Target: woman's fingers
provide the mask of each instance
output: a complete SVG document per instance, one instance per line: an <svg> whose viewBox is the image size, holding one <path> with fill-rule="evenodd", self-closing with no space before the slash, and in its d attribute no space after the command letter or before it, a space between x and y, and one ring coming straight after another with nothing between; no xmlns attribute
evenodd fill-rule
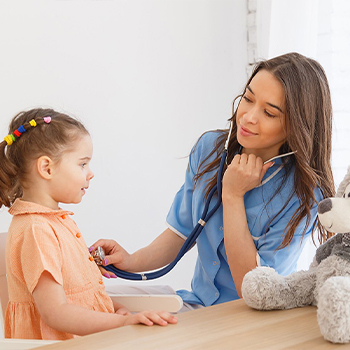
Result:
<svg viewBox="0 0 350 350"><path fill-rule="evenodd" d="M118 245L116 241L112 240L102 239L100 239L88 248L90 252L96 250L98 246L102 247L104 250L106 254L107 254L114 249L115 245Z"/></svg>
<svg viewBox="0 0 350 350"><path fill-rule="evenodd" d="M117 278L117 276L112 272L108 271L105 269L100 265L98 265L99 268L102 275L107 278L109 279L112 278Z"/></svg>
<svg viewBox="0 0 350 350"><path fill-rule="evenodd" d="M242 155L237 154L233 159L231 163L225 172L223 180L223 192L226 196L231 197L244 196L244 194L259 185L267 170L272 164L268 164L264 165L262 159L258 157L253 154L240 154Z"/></svg>

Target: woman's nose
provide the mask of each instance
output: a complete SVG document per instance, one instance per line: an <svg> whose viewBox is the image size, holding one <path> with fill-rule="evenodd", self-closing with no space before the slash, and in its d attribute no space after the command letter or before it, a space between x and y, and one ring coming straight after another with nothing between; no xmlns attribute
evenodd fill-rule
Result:
<svg viewBox="0 0 350 350"><path fill-rule="evenodd" d="M256 108L254 107L253 107L243 115L244 120L249 123L256 124L258 120L258 112Z"/></svg>

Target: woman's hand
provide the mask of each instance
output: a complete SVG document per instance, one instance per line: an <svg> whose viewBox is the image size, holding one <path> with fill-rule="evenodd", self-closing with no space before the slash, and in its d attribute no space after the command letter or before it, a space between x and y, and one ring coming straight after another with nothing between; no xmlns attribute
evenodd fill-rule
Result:
<svg viewBox="0 0 350 350"><path fill-rule="evenodd" d="M143 324L149 326L156 324L161 326L165 326L169 323L173 324L177 323L177 318L169 313L164 311L142 311L142 312L126 316L126 319L124 325L128 325Z"/></svg>
<svg viewBox="0 0 350 350"><path fill-rule="evenodd" d="M260 184L266 172L273 164L272 161L264 165L261 158L257 157L253 154L247 155L246 153L241 155L236 155L233 159L231 163L228 167L223 177L223 197L243 197L245 193L249 191L254 188Z"/></svg>
<svg viewBox="0 0 350 350"><path fill-rule="evenodd" d="M128 271L131 267L131 255L122 247L114 240L100 239L91 246L90 245L89 251L92 252L97 249L98 246L102 247L105 253L105 258L102 263L99 267L102 274L103 275L108 278L116 278L115 274L104 269L103 266L107 265L112 264L119 269Z"/></svg>
<svg viewBox="0 0 350 350"><path fill-rule="evenodd" d="M102 247L105 252L105 258L100 269L103 275L108 278L111 277L117 277L112 273L107 271L102 267L107 265L112 264L117 268L124 271L133 272L149 271L158 269L172 262L175 258L183 245L184 239L168 228L149 245L138 250L132 254L130 254L116 242L112 240L101 239L94 243L89 249L90 252L96 250L98 246Z"/></svg>

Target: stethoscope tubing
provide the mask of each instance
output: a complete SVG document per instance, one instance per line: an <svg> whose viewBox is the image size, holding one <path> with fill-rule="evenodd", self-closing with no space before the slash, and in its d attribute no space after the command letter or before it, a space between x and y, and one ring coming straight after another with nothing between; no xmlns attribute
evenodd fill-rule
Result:
<svg viewBox="0 0 350 350"><path fill-rule="evenodd" d="M222 176L227 154L226 148L223 153L219 168L217 179L217 183L213 187L209 193L203 212L200 219L184 243L176 257L170 264L156 271L147 273L133 273L125 271L118 269L112 264L103 267L107 270L114 273L117 276L124 279L133 280L150 280L155 279L161 277L166 274L173 269L180 259L189 251L196 241L197 238L203 229L205 224L212 216L217 210L220 206L222 201ZM208 213L209 207L211 200L215 193L216 191L218 199L216 203L212 209Z"/></svg>
<svg viewBox="0 0 350 350"><path fill-rule="evenodd" d="M123 279L134 280L152 280L161 277L173 269L180 259L189 251L196 241L197 238L202 231L204 226L221 205L222 201L222 177L228 151L228 146L233 128L233 124L232 122L224 148L217 176L217 182L210 191L201 217L197 224L187 238L176 257L170 264L156 271L147 273L132 273L118 269L112 264L103 267ZM276 156L264 162L265 164L274 160L280 158L294 154L296 151ZM218 200L212 209L208 212L210 203L216 191L217 193Z"/></svg>

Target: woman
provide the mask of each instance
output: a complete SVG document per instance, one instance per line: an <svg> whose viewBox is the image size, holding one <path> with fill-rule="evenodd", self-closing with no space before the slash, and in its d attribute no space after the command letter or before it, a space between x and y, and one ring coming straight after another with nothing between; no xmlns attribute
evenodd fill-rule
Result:
<svg viewBox="0 0 350 350"><path fill-rule="evenodd" d="M222 181L222 205L208 222L197 240L198 256L192 284L192 291L177 291L186 304L206 306L224 302L241 297L241 286L244 275L259 265L272 267L282 274L289 274L295 271L297 262L307 237L318 227L320 243L328 237L318 222L316 208L319 201L334 194L334 183L330 160L331 155L332 111L329 87L325 73L319 63L296 53L289 53L257 64L251 75L239 100L239 104L232 117L232 132L229 139L227 160ZM92 246L92 250L99 246L105 248L107 261L120 269L133 272L157 269L170 263L176 256L184 241L200 218L209 191L215 184L222 152L230 130L216 130L203 134L191 152L185 182L177 194L167 217L168 228L148 246L130 255L113 240L99 240ZM278 155L285 156L269 161Z"/></svg>

